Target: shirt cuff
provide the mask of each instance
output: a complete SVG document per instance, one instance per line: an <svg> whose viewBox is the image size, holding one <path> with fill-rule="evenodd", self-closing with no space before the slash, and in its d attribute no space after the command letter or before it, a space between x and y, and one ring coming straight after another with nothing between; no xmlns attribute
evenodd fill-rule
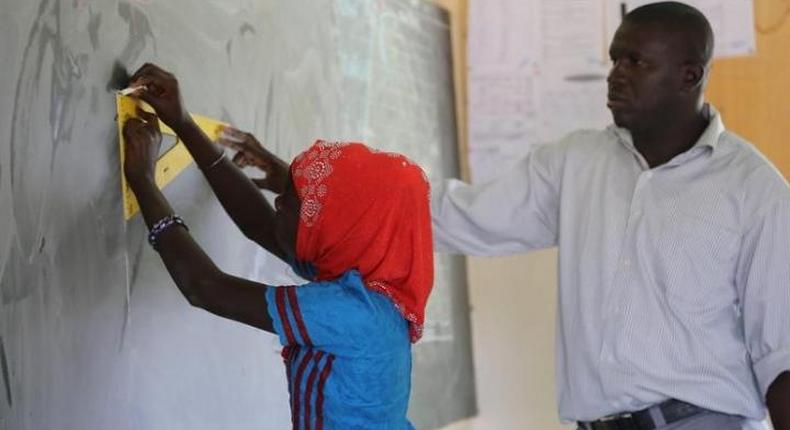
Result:
<svg viewBox="0 0 790 430"><path fill-rule="evenodd" d="M765 399L769 388L779 375L786 371L790 371L790 349L778 350L766 355L752 365L755 373L760 390L763 399Z"/></svg>

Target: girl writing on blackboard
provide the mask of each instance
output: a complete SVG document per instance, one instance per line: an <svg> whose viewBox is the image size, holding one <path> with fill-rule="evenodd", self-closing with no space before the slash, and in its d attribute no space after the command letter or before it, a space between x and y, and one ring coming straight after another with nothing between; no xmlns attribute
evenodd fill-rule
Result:
<svg viewBox="0 0 790 430"><path fill-rule="evenodd" d="M149 241L158 252L179 289L191 304L221 316L277 334L281 339L291 398L293 429L412 429L406 417L410 387L411 343L419 339L424 318L424 309L433 281L433 257L428 184L421 169L401 155L375 151L362 144L318 142L298 156L288 168L280 165L267 186L279 194L273 208L250 179L195 125L184 108L175 76L149 63L132 76L132 85L142 88L134 94L155 108L156 115L139 111L140 119L130 119L123 129L126 146L124 172L138 200L150 232ZM184 221L177 216L154 182L154 168L161 140L157 117L178 133L229 215L246 236L291 265L308 282L298 286L273 287L229 275L219 270L190 235ZM235 160L242 164L248 156L244 153ZM239 132L230 130L228 138L237 137Z"/></svg>

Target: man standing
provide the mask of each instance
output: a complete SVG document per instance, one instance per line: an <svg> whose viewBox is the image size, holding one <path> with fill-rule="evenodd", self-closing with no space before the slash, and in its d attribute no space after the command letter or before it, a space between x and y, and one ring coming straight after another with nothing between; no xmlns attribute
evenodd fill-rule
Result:
<svg viewBox="0 0 790 430"><path fill-rule="evenodd" d="M719 114L702 100L714 47L710 24L698 10L678 2L661 2L637 8L626 16L609 49L613 65L608 80L608 102L615 124L601 131L578 131L555 144L537 147L511 171L492 181L474 186L452 180L434 192L433 217L437 250L478 255L503 255L559 246L559 292L556 360L559 412L563 422L578 422L581 429L757 429L767 407L777 430L790 430L790 187L773 166L747 142L725 129Z"/></svg>

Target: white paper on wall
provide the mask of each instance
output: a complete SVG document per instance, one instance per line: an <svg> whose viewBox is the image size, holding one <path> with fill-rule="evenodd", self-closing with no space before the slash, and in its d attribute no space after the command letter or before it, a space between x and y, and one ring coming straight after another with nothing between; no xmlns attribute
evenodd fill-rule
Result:
<svg viewBox="0 0 790 430"><path fill-rule="evenodd" d="M700 10L708 19L713 30L715 42L714 58L723 58L756 54L756 39L754 25L754 7L753 0L684 0L683 2ZM634 0L620 1L608 0L608 16L616 18L609 20L608 38L612 38L621 20L622 10L629 11L641 6L656 2L656 0Z"/></svg>
<svg viewBox="0 0 790 430"><path fill-rule="evenodd" d="M470 4L469 69L469 110L470 162L473 180L482 181L494 177L527 153L531 145L556 139L581 124L606 124L600 118L606 115L604 100L600 100L599 106L591 105L590 100L600 95L608 66L606 57L608 28L605 19L607 11L602 0L478 0Z"/></svg>
<svg viewBox="0 0 790 430"><path fill-rule="evenodd" d="M643 0L472 0L470 6L468 86L469 90L469 156L472 178L476 182L494 177L527 153L533 144L552 142L578 128L602 128L612 121L606 105L606 77L609 67L608 46L625 12L654 1ZM755 50L753 0L689 0L685 2L698 8L708 17L716 37L715 57L725 57L754 54Z"/></svg>

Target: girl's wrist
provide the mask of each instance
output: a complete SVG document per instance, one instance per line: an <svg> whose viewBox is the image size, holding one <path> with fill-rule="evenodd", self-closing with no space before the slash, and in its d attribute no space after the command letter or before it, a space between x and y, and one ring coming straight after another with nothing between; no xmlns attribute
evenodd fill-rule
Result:
<svg viewBox="0 0 790 430"><path fill-rule="evenodd" d="M146 173L146 174L130 176L127 177L127 181L131 189L136 192L147 188L155 185L155 181L153 173Z"/></svg>

